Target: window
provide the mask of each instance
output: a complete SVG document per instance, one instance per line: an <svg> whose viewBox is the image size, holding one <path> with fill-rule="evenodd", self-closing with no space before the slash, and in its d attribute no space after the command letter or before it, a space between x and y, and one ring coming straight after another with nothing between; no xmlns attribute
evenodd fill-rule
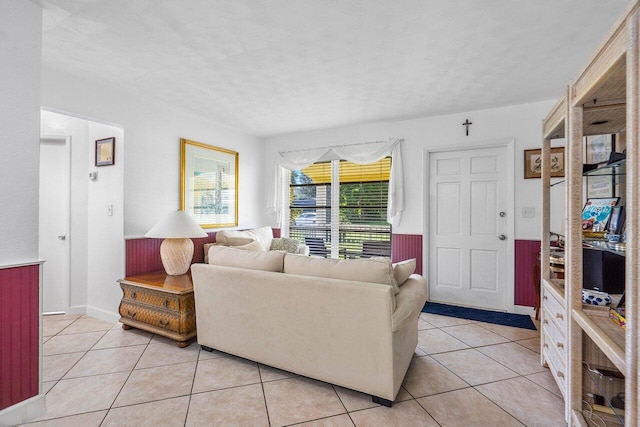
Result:
<svg viewBox="0 0 640 427"><path fill-rule="evenodd" d="M305 243L309 246L311 255L329 257L333 254L341 258L356 258L376 256L391 256L391 226L386 220L387 212L388 186L392 159L388 157L372 164L362 165L342 160L338 161L316 163L304 169L292 171L289 186L289 236Z"/></svg>

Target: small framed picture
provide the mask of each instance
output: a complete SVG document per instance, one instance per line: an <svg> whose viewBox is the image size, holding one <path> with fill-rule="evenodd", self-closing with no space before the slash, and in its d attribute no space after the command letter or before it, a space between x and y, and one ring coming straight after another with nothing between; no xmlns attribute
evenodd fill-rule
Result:
<svg viewBox="0 0 640 427"><path fill-rule="evenodd" d="M607 198L588 198L582 213L582 228L584 231L603 232L605 231L612 213L613 209L617 204L620 199L617 197L611 197Z"/></svg>
<svg viewBox="0 0 640 427"><path fill-rule="evenodd" d="M114 165L115 161L115 137L108 138L102 139L95 141L95 166L103 166Z"/></svg>
<svg viewBox="0 0 640 427"><path fill-rule="evenodd" d="M542 170L542 160L541 149L532 149L528 150L524 150L524 179L536 178L540 178ZM565 177L565 147L555 147L551 148L550 157L551 177Z"/></svg>
<svg viewBox="0 0 640 427"><path fill-rule="evenodd" d="M612 212L610 217L608 229L609 233L614 234L621 234L624 227L625 219L625 213L624 206L612 206Z"/></svg>
<svg viewBox="0 0 640 427"><path fill-rule="evenodd" d="M585 163L590 164L603 164L608 162L612 151L614 151L615 145L614 135L598 135L594 136L586 136L585 138L586 142Z"/></svg>

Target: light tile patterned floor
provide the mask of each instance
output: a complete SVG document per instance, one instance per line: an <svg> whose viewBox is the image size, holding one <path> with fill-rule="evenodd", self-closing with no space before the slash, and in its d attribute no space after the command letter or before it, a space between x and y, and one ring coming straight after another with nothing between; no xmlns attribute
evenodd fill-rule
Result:
<svg viewBox="0 0 640 427"><path fill-rule="evenodd" d="M396 402L391 409L374 404L368 395L303 377L222 353L202 351L195 342L182 350L170 340L135 329L124 331L122 327L84 316L44 316L44 388L47 393L47 414L28 426L224 426L453 426L564 426L562 397L549 371L539 364L539 332L422 313L419 325L419 344Z"/></svg>

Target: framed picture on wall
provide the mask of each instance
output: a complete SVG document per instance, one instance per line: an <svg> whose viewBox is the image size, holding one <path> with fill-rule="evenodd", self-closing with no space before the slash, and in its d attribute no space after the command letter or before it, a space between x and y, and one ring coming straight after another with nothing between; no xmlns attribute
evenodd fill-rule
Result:
<svg viewBox="0 0 640 427"><path fill-rule="evenodd" d="M101 139L95 141L95 166L106 166L115 164L115 137L111 137L109 138Z"/></svg>
<svg viewBox="0 0 640 427"><path fill-rule="evenodd" d="M238 178L239 156L237 152L181 138L181 180L180 203L181 209L187 211L201 227L208 228L238 226Z"/></svg>
<svg viewBox="0 0 640 427"><path fill-rule="evenodd" d="M541 149L524 150L524 179L536 178L540 178L542 170L542 158ZM551 177L565 177L565 147L555 147L551 148L550 157L551 173Z"/></svg>

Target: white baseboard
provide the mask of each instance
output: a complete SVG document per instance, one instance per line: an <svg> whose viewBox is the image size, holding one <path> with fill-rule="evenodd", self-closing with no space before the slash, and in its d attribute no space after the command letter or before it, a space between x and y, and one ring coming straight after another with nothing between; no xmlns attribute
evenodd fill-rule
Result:
<svg viewBox="0 0 640 427"><path fill-rule="evenodd" d="M86 306L82 305L83 306L70 306L67 312L67 314L86 314Z"/></svg>
<svg viewBox="0 0 640 427"><path fill-rule="evenodd" d="M117 323L121 316L117 313L92 306L86 306L86 315L92 317L108 322L113 323Z"/></svg>
<svg viewBox="0 0 640 427"><path fill-rule="evenodd" d="M46 399L44 394L40 394L11 406L0 411L0 427L6 427L18 425L35 419L45 414L46 410Z"/></svg>

